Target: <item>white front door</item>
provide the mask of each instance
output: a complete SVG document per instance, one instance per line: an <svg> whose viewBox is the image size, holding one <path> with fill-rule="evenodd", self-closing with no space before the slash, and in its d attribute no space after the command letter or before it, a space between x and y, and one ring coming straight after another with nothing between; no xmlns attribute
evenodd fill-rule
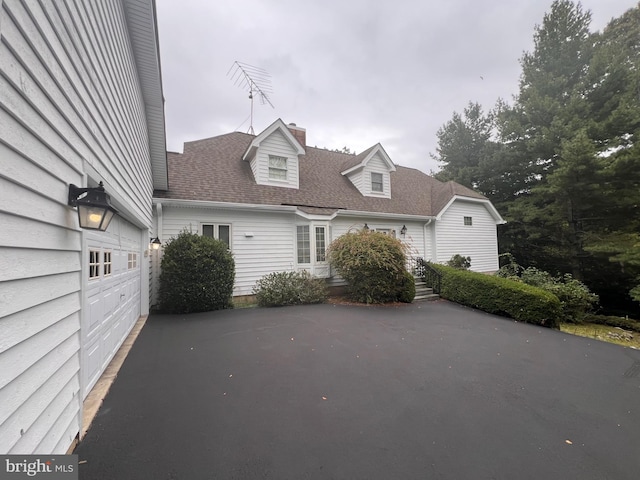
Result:
<svg viewBox="0 0 640 480"><path fill-rule="evenodd" d="M115 217L106 232L89 232L85 233L84 257L85 307L81 332L81 350L83 394L86 397L109 363L139 317L141 309L141 247L140 242L141 234L139 229L120 217Z"/></svg>

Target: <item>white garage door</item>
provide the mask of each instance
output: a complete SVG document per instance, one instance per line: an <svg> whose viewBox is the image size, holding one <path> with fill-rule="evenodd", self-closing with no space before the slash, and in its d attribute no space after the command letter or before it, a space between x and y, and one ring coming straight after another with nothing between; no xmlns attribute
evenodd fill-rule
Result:
<svg viewBox="0 0 640 480"><path fill-rule="evenodd" d="M85 398L115 354L140 315L141 271L140 245L141 233L139 229L120 217L115 217L106 232L88 232L85 236L85 309L82 328L82 361L83 393Z"/></svg>

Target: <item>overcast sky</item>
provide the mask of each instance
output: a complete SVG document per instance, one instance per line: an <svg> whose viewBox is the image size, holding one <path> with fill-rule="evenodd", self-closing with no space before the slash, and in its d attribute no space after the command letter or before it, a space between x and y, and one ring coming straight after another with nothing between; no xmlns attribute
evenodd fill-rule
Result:
<svg viewBox="0 0 640 480"><path fill-rule="evenodd" d="M249 131L250 100L246 91L235 85L228 72L236 60L266 70L271 76L271 101L275 108L255 100L253 127L257 134L278 118L307 129L307 145L333 149L345 146L358 153L380 141L395 164L416 168L423 171L438 170L438 164L429 157L437 148L436 130L473 100L490 109L500 97L510 102L518 90L521 54L533 48L534 25L540 24L552 0L244 0L157 0L157 5L165 105L168 150L182 152L183 143L235 131ZM601 30L608 22L636 5L636 0L582 0L583 8L592 12L592 30Z"/></svg>

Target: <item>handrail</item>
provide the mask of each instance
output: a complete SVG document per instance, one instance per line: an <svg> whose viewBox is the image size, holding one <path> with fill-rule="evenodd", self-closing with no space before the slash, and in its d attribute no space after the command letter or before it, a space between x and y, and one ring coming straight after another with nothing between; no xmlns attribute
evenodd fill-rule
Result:
<svg viewBox="0 0 640 480"><path fill-rule="evenodd" d="M442 274L435 269L431 264L420 257L415 258L415 274L423 279L425 283L428 287L432 288L434 293L441 294Z"/></svg>

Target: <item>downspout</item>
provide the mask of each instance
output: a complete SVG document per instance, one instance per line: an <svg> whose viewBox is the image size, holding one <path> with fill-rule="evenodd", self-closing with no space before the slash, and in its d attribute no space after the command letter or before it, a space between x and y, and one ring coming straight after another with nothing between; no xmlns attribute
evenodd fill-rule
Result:
<svg viewBox="0 0 640 480"><path fill-rule="evenodd" d="M158 239L162 242L163 222L163 218L162 203L157 203L156 206L157 222L157 228L156 235Z"/></svg>
<svg viewBox="0 0 640 480"><path fill-rule="evenodd" d="M431 224L433 220L431 219L430 218L428 222L424 224L423 229L424 229L423 234L423 244L424 256L425 256L424 260L426 260L426 261L431 259L432 258L428 256L427 247L427 227ZM433 250L433 246L432 244L432 248Z"/></svg>

